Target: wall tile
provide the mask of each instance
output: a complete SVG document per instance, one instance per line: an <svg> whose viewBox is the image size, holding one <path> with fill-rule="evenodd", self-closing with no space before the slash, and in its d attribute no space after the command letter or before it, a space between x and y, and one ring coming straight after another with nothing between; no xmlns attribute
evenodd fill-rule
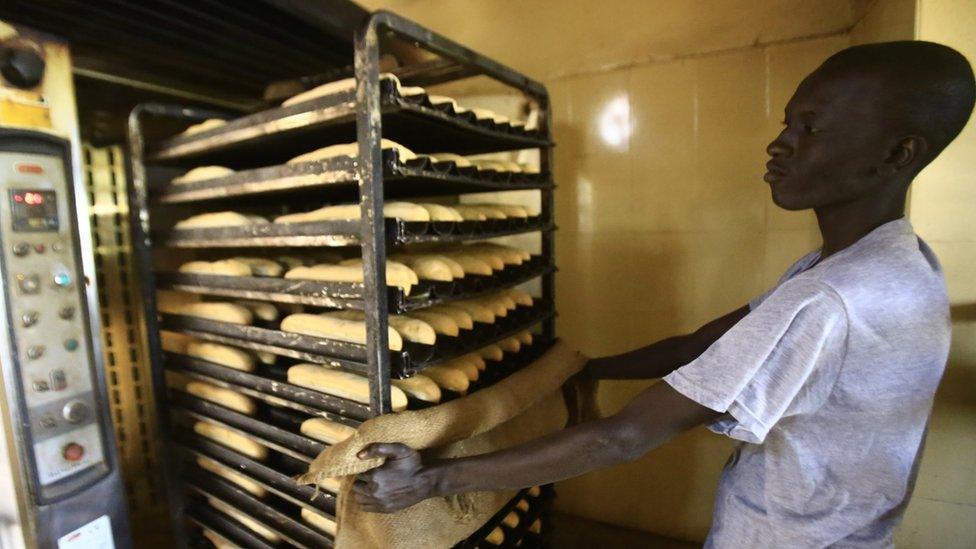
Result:
<svg viewBox="0 0 976 549"><path fill-rule="evenodd" d="M609 72L572 78L565 81L569 93L570 103L570 122L579 129L581 137L581 152L585 154L606 153L625 155L629 152L631 123L630 116L630 101L628 85L629 74L628 70L616 70Z"/></svg>

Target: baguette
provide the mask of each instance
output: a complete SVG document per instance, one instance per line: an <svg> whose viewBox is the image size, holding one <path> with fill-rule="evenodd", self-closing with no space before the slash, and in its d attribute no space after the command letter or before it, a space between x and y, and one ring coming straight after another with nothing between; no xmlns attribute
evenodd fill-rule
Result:
<svg viewBox="0 0 976 549"><path fill-rule="evenodd" d="M388 324L399 333L403 340L429 345L434 345L436 342L436 331L427 323L421 320L404 315L388 315ZM364 311L354 310L340 310L321 313L322 316L358 321L364 321L365 315Z"/></svg>
<svg viewBox="0 0 976 549"><path fill-rule="evenodd" d="M220 535L210 529L204 528L202 530L202 534L214 547L214 549L240 549L237 545L228 541Z"/></svg>
<svg viewBox="0 0 976 549"><path fill-rule="evenodd" d="M533 487L529 487L527 494L531 497L536 498L534 497L538 497L541 493L541 490L539 486L531 486Z"/></svg>
<svg viewBox="0 0 976 549"><path fill-rule="evenodd" d="M190 381L185 388L186 392L224 407L247 415L255 415L257 408L253 400L249 397L232 390L206 383L197 381Z"/></svg>
<svg viewBox="0 0 976 549"><path fill-rule="evenodd" d="M503 291L505 295L514 301L517 305L531 307L534 303L534 298L528 293L522 290L515 288L511 288Z"/></svg>
<svg viewBox="0 0 976 549"><path fill-rule="evenodd" d="M356 220L361 218L361 209L359 204L346 204L344 205L332 205L323 207L313 211L288 214L275 218L274 223L295 223L336 220ZM430 216L426 209L415 204L404 202L386 202L383 210L385 218L397 218L406 221L430 221Z"/></svg>
<svg viewBox="0 0 976 549"><path fill-rule="evenodd" d="M416 310L406 314L406 316L424 321L428 324L439 334L455 337L459 335L460 331L460 327L450 315L440 312L425 310Z"/></svg>
<svg viewBox="0 0 976 549"><path fill-rule="evenodd" d="M287 374L287 379L290 383L349 400L369 405L369 380L362 376L314 364L302 364L295 365L289 368ZM405 393L397 387L393 386L390 391L393 411L401 411L407 408L407 398Z"/></svg>
<svg viewBox="0 0 976 549"><path fill-rule="evenodd" d="M461 277L464 276L463 268L457 262L443 256L436 256L430 255L418 256L398 255L392 258L401 262L411 268L417 275L419 279L428 280L445 281L449 282L454 280L456 277L455 265L461 272Z"/></svg>
<svg viewBox="0 0 976 549"><path fill-rule="evenodd" d="M312 526L332 536L336 536L337 528L336 522L321 514L312 511L306 508L302 508L300 514L303 520Z"/></svg>
<svg viewBox="0 0 976 549"><path fill-rule="evenodd" d="M432 221L446 221L457 222L465 220L458 211L452 207L442 205L433 203L418 203L418 205L427 210Z"/></svg>
<svg viewBox="0 0 976 549"><path fill-rule="evenodd" d="M210 165L212 166L203 166L194 168L181 175L171 180L171 184L178 185L187 184L200 181L222 177L235 173L233 169L222 166Z"/></svg>
<svg viewBox="0 0 976 549"><path fill-rule="evenodd" d="M228 211L222 212L214 212L195 215L180 221L175 224L174 229L194 229L237 226L245 226L255 224L266 223L268 221L258 216L241 214L236 212Z"/></svg>
<svg viewBox="0 0 976 549"><path fill-rule="evenodd" d="M505 536L503 531L500 527L496 527L489 533L484 540L493 545L499 546L503 544L505 540Z"/></svg>
<svg viewBox="0 0 976 549"><path fill-rule="evenodd" d="M208 496L207 501L211 506L232 518L272 544L277 544L281 542L281 537L266 526L230 505L216 498Z"/></svg>
<svg viewBox="0 0 976 549"><path fill-rule="evenodd" d="M355 434L356 430L355 428L323 418L310 418L301 423L300 430L301 433L311 438L327 444L336 444L350 437Z"/></svg>
<svg viewBox="0 0 976 549"><path fill-rule="evenodd" d="M266 459L268 455L268 449L264 446L238 433L220 425L209 422L199 421L195 423L193 428L196 433L255 460L262 461Z"/></svg>
<svg viewBox="0 0 976 549"><path fill-rule="evenodd" d="M540 534L542 530L542 524L541 519L537 519L530 525L529 530L530 532L536 534Z"/></svg>
<svg viewBox="0 0 976 549"><path fill-rule="evenodd" d="M254 358L250 353L245 350L230 346L221 344L202 341L191 341L186 345L185 354L188 356L194 357L234 369L247 372L251 372L255 369Z"/></svg>
<svg viewBox="0 0 976 549"><path fill-rule="evenodd" d="M516 353L520 352L521 348L521 343L516 337L510 337L497 342L497 345L505 352L512 353Z"/></svg>
<svg viewBox="0 0 976 549"><path fill-rule="evenodd" d="M522 345L532 345L534 340L534 336L531 332L527 330L523 330L514 336Z"/></svg>
<svg viewBox="0 0 976 549"><path fill-rule="evenodd" d="M458 264L466 276L468 274L490 276L494 271L491 264L483 259L474 255L459 253L445 253L440 255L442 255Z"/></svg>
<svg viewBox="0 0 976 549"><path fill-rule="evenodd" d="M465 373L457 369L441 365L429 366L423 370L423 374L433 380L439 386L443 389L462 394L466 393L470 385L470 381Z"/></svg>
<svg viewBox="0 0 976 549"><path fill-rule="evenodd" d="M490 344L475 352L485 360L491 360L497 362L503 360L504 356L501 347L496 344Z"/></svg>
<svg viewBox="0 0 976 549"><path fill-rule="evenodd" d="M354 157L359 154L359 147L358 142L332 145L320 148L310 152L299 155L287 161L287 164L294 164L317 161L327 160L333 158L345 156ZM402 145L386 138L380 140L382 150L396 150L400 161L404 162L418 158L414 152Z"/></svg>
<svg viewBox="0 0 976 549"><path fill-rule="evenodd" d="M509 309L506 307L506 303L497 299L493 296L484 296L486 297L473 298L456 302L460 306L478 305L490 310L495 317L506 317Z"/></svg>
<svg viewBox="0 0 976 549"><path fill-rule="evenodd" d="M317 484L318 487L323 489L333 494L339 495L340 489L340 483L339 479L335 478L325 478L320 480Z"/></svg>
<svg viewBox="0 0 976 549"><path fill-rule="evenodd" d="M450 305L438 305L436 306L428 307L415 312L430 312L449 316L457 324L460 329L471 330L474 326L474 319L467 311L462 308Z"/></svg>
<svg viewBox="0 0 976 549"><path fill-rule="evenodd" d="M521 499L517 502L516 507L517 509L523 512L528 512L530 508L528 501L524 499Z"/></svg>
<svg viewBox="0 0 976 549"><path fill-rule="evenodd" d="M514 528L518 526L519 520L518 514L511 510L502 520L502 524L510 528Z"/></svg>
<svg viewBox="0 0 976 549"><path fill-rule="evenodd" d="M208 130L223 126L227 123L226 120L215 118L211 118L190 126L183 131L180 135L189 136Z"/></svg>
<svg viewBox="0 0 976 549"><path fill-rule="evenodd" d="M252 272L249 266L236 260L230 259L231 260L205 261L192 261L184 263L178 269L180 273L211 275L232 276L251 276Z"/></svg>
<svg viewBox="0 0 976 549"><path fill-rule="evenodd" d="M484 358L476 353L470 353L462 357L476 366L480 372L486 370L486 363Z"/></svg>
<svg viewBox="0 0 976 549"><path fill-rule="evenodd" d="M252 275L256 276L271 277L281 277L283 270L283 266L279 263L270 259L255 257L237 256L230 259L246 264L250 268Z"/></svg>
<svg viewBox="0 0 976 549"><path fill-rule="evenodd" d="M477 381L479 377L479 370L474 364L462 358L463 357L450 360L442 364L443 367L457 370L464 374L469 381Z"/></svg>
<svg viewBox="0 0 976 549"><path fill-rule="evenodd" d="M231 303L219 302L194 302L183 304L177 308L176 313L181 315L197 317L215 321L245 325L250 325L253 320L253 315L250 310L243 306Z"/></svg>
<svg viewBox="0 0 976 549"><path fill-rule="evenodd" d="M340 265L326 264L320 264L309 267L302 266L291 269L283 277L289 279L314 280L336 282L355 282L362 283L364 279L362 265L361 264L344 264ZM386 273L386 285L401 287L408 296L412 288L419 280L414 272L404 265L388 261Z"/></svg>
<svg viewBox="0 0 976 549"><path fill-rule="evenodd" d="M259 498L264 497L268 491L259 484L246 476L208 457L202 456L198 456L196 462L199 467L217 475L240 487L254 496Z"/></svg>
<svg viewBox="0 0 976 549"><path fill-rule="evenodd" d="M436 403L440 402L442 396L439 386L430 378L421 374L417 374L409 378L403 379L393 379L392 384L405 392L408 396L425 402Z"/></svg>
<svg viewBox="0 0 976 549"><path fill-rule="evenodd" d="M282 331L297 333L352 343L365 345L367 338L367 329L364 321L348 320L331 316L325 316L303 313L298 313L287 316L283 319L280 325ZM393 327L388 327L389 349L396 351L402 350L403 341L399 333Z"/></svg>
<svg viewBox="0 0 976 549"><path fill-rule="evenodd" d="M470 160L454 153L436 153L427 155L437 163L448 162L454 162L457 167L471 167L472 165Z"/></svg>
<svg viewBox="0 0 976 549"><path fill-rule="evenodd" d="M450 307L458 308L469 314L474 321L490 324L495 323L495 312L491 309L482 304L469 300L461 300L450 303Z"/></svg>
<svg viewBox="0 0 976 549"><path fill-rule="evenodd" d="M272 322L278 319L280 313L274 304L268 302L253 300L237 300L236 303L245 307L252 312L253 315L259 319L268 322Z"/></svg>

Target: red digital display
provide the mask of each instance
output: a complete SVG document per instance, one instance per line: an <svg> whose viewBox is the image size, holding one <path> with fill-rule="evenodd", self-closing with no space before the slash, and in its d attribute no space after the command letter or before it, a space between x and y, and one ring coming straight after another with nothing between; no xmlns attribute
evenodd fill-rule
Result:
<svg viewBox="0 0 976 549"><path fill-rule="evenodd" d="M41 205L44 203L44 195L37 192L24 192L13 196L15 202L22 203L32 206Z"/></svg>
<svg viewBox="0 0 976 549"><path fill-rule="evenodd" d="M48 231L57 230L59 226L59 219L55 192L50 190L30 189L11 189L10 197L13 231Z"/></svg>

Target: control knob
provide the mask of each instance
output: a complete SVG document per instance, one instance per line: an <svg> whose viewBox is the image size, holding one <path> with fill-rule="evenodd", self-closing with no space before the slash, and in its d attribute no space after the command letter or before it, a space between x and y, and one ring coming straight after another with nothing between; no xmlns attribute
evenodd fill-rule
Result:
<svg viewBox="0 0 976 549"><path fill-rule="evenodd" d="M45 62L38 52L24 45L5 44L0 47L0 73L8 83L17 87L27 89L35 88L43 79L45 68Z"/></svg>
<svg viewBox="0 0 976 549"><path fill-rule="evenodd" d="M64 419L71 423L79 423L88 418L89 410L87 406L82 402L77 400L73 400L64 405L62 412Z"/></svg>

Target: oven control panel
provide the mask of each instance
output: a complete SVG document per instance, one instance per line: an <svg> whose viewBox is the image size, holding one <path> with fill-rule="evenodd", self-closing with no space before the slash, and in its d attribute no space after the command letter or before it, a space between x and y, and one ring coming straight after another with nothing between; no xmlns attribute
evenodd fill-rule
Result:
<svg viewBox="0 0 976 549"><path fill-rule="evenodd" d="M101 409L96 397L97 380L85 293L86 284L80 262L69 166L66 155L39 153L14 152L0 148L0 240L8 343L13 364L13 372L6 372L8 405L18 407L23 433L19 433L34 480L34 491L40 500L51 500L95 481L107 472L106 435L101 426Z"/></svg>

